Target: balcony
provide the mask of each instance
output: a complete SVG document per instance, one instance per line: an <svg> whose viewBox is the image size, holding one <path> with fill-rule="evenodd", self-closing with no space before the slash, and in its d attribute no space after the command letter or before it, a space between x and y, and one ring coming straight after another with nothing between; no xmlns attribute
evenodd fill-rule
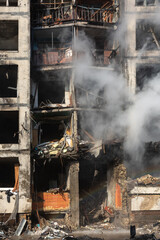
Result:
<svg viewBox="0 0 160 240"><path fill-rule="evenodd" d="M36 66L54 65L60 64L64 64L71 63L72 61L72 50L69 48L65 49L54 49L50 51L42 50L33 51L33 65Z"/></svg>
<svg viewBox="0 0 160 240"><path fill-rule="evenodd" d="M52 65L50 66L58 65L71 64L76 60L80 61L84 59L85 59L85 52L78 52L77 55L77 59L73 59L73 55L71 47L66 49L53 49L49 51L43 50L41 50L33 51L33 66L38 67L43 66L47 66ZM112 60L112 55L113 51L105 50L94 49L94 51L91 51L90 54L91 58L91 62L90 64L94 66L106 66L110 64Z"/></svg>
<svg viewBox="0 0 160 240"><path fill-rule="evenodd" d="M102 25L108 23L113 23L116 21L117 17L117 11L115 6L113 6L112 2L108 1L100 8L96 8L69 4L70 5L64 4L59 4L58 7L54 8L50 3L50 5L40 4L35 5L37 4L32 5L32 21L33 27L44 26L51 26L69 22L73 22L77 21L88 22L94 24L98 24Z"/></svg>

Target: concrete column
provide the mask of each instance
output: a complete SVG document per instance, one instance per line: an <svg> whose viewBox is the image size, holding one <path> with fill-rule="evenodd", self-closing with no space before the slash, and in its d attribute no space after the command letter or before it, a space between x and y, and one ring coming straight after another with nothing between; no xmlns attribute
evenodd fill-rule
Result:
<svg viewBox="0 0 160 240"><path fill-rule="evenodd" d="M19 211L17 212L22 213L26 213L26 214L31 212L32 203L31 198L31 186L30 181L31 183L30 168L30 155L27 151L26 153L21 153L21 155L19 157L19 161L20 165L19 170Z"/></svg>
<svg viewBox="0 0 160 240"><path fill-rule="evenodd" d="M70 191L70 209L71 213L70 217L70 221L72 229L80 227L79 226L79 163L77 162L72 162L70 165L69 169L69 173Z"/></svg>
<svg viewBox="0 0 160 240"><path fill-rule="evenodd" d="M115 189L116 183L114 175L114 170L112 166L109 170L108 168L107 175L107 206L114 208L115 208Z"/></svg>

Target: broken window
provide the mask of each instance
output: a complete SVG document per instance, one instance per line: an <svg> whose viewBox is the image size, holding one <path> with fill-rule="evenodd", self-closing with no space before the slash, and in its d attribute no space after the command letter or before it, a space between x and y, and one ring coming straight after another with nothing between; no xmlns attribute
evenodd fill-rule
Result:
<svg viewBox="0 0 160 240"><path fill-rule="evenodd" d="M0 20L0 50L7 51L11 51L9 50L16 51L18 50L18 21L12 20L14 21L8 20Z"/></svg>
<svg viewBox="0 0 160 240"><path fill-rule="evenodd" d="M18 184L18 176L19 168L18 159L16 158L0 158L0 188L8 188L13 187Z"/></svg>
<svg viewBox="0 0 160 240"><path fill-rule="evenodd" d="M6 7L10 6L8 7L13 6L18 6L18 0L0 0L0 6L8 6Z"/></svg>
<svg viewBox="0 0 160 240"><path fill-rule="evenodd" d="M41 106L46 104L47 106L48 104L61 103L59 104L65 103L65 83L62 81L40 81L39 84L38 93L39 105L41 105Z"/></svg>
<svg viewBox="0 0 160 240"><path fill-rule="evenodd" d="M19 117L18 111L0 111L0 144L5 144L18 143L18 141Z"/></svg>
<svg viewBox="0 0 160 240"><path fill-rule="evenodd" d="M101 89L97 83L91 80L86 79L83 81L83 85L77 84L76 85L76 92L77 106L94 107L99 107L97 108L104 106L105 102L104 93L105 95L105 89L104 85Z"/></svg>
<svg viewBox="0 0 160 240"><path fill-rule="evenodd" d="M74 144L73 139L74 141L73 134L73 128L71 119L69 122L70 117L69 113L65 113L65 116L59 116L55 114L51 114L53 115L49 117L46 116L46 120L44 116L43 118L43 122L40 124L38 136L39 138L39 144L34 149L34 154L35 158L39 159L50 158L59 158L60 155L64 155L68 154L68 155L72 154L72 153L74 149Z"/></svg>
<svg viewBox="0 0 160 240"><path fill-rule="evenodd" d="M47 191L50 192L54 189L56 190L57 188L57 193L59 192L58 188L65 190L67 179L66 169L65 167L66 163L64 161L63 166L58 158L50 161L47 159L46 159L42 161L35 162L34 184L34 188L39 192L43 192Z"/></svg>
<svg viewBox="0 0 160 240"><path fill-rule="evenodd" d="M137 88L138 90L142 90L145 85L146 84L150 81L157 76L158 73L160 73L160 65L158 64L151 65L151 64L149 65L138 65L136 71L136 82Z"/></svg>
<svg viewBox="0 0 160 240"><path fill-rule="evenodd" d="M0 65L0 80L1 84L0 91L0 98L15 97L17 97L17 78L18 66L16 65Z"/></svg>
<svg viewBox="0 0 160 240"><path fill-rule="evenodd" d="M67 106L70 102L70 98L69 81L71 72L67 70L61 71L63 70L59 71L48 71L42 75L39 81L38 83L37 81L38 87L38 101L39 107L55 107L54 103L55 104L67 104Z"/></svg>
<svg viewBox="0 0 160 240"><path fill-rule="evenodd" d="M140 50L141 49L145 51L146 50L156 50L160 49L160 35L159 26L147 21L143 20L138 20L136 24L136 50Z"/></svg>
<svg viewBox="0 0 160 240"><path fill-rule="evenodd" d="M49 123L43 123L42 122L40 131L41 137L41 141L40 141L41 143L49 141L58 140L59 140L63 137L65 129L64 128L63 124L60 123L62 122L54 122L56 123L52 122L51 123L47 122Z"/></svg>

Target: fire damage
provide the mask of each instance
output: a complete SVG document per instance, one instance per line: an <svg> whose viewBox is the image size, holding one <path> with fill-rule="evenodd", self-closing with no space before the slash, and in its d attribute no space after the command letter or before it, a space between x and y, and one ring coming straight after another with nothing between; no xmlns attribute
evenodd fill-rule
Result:
<svg viewBox="0 0 160 240"><path fill-rule="evenodd" d="M13 51L8 61L4 60L0 66L1 87L0 92L0 153L0 239L17 239L21 234L23 238L48 239L79 240L99 240L104 238L98 235L95 239L84 232L88 230L100 230L103 235L107 229L113 233L119 229L126 229L125 235L120 236L124 239L160 239L160 183L159 164L160 148L159 133L155 134L157 138L143 141L143 153L137 162L126 150L126 140L129 129L122 126L123 134L114 134L114 118L118 118L118 107L120 103L122 113L133 103L126 101L119 103L120 96L111 97L117 94L121 95L121 90L124 86L119 87L117 78L114 87L119 90L115 93L110 86L118 76L125 75L130 89L134 88L135 98L144 92L147 85L159 75L160 66L156 59L160 45L159 28L153 19L141 19L134 16L134 44L130 47L131 53L125 53L122 42L117 37L121 15L125 14L124 5L118 0L85 1L81 0L49 0L31 0L31 9L27 16L31 13L31 70L28 63L22 63L28 66L22 70L17 56L22 44L19 36L22 26L18 20L1 20L0 51ZM133 8L144 7L155 7L160 1L136 1ZM11 11L22 7L17 1L1 1L0 6L5 8L10 7ZM156 133L158 117L152 123L150 131ZM24 56L18 58L27 62L26 54L30 49L24 49ZM80 226L84 231L79 236L77 230ZM27 83L26 68L31 75ZM23 85L21 82L23 70L25 75ZM28 84L25 90L23 86L24 82ZM14 52L16 59L11 59ZM102 80L107 76L108 81ZM150 61L145 60L151 56Z"/></svg>

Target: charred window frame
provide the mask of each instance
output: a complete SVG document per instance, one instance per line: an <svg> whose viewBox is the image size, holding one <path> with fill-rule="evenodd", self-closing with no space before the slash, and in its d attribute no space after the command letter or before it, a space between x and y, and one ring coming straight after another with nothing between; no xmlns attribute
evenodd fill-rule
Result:
<svg viewBox="0 0 160 240"><path fill-rule="evenodd" d="M154 78L160 73L160 64L139 64L138 66L137 64L136 71L136 80L137 92L142 91L145 85L146 84Z"/></svg>
<svg viewBox="0 0 160 240"><path fill-rule="evenodd" d="M18 173L15 168L18 167L19 169L19 165L18 158L15 158L11 157L9 158L0 158L0 187L1 189L6 188L12 188L17 184L18 186Z"/></svg>
<svg viewBox="0 0 160 240"><path fill-rule="evenodd" d="M34 190L38 192L52 192L53 189L58 191L58 189L63 189L64 191L66 187L68 174L67 173L67 163L65 162L63 162L63 166L61 163L58 158L50 161L47 159L37 162L39 163L35 162L34 182ZM43 179L42 177L43 175Z"/></svg>
<svg viewBox="0 0 160 240"><path fill-rule="evenodd" d="M40 81L38 85L38 102L39 106L51 104L57 104L55 103L61 104L65 103L65 82L63 81Z"/></svg>
<svg viewBox="0 0 160 240"><path fill-rule="evenodd" d="M50 141L59 140L63 137L65 133L66 127L68 124L68 120L64 121L64 120L59 121L53 120L49 120L49 119L41 123L39 129L39 143L42 143Z"/></svg>
<svg viewBox="0 0 160 240"><path fill-rule="evenodd" d="M154 25L151 21L143 20L137 20L136 25L136 50L140 50L142 49L145 51L152 51L159 50L160 35L159 26L155 24Z"/></svg>
<svg viewBox="0 0 160 240"><path fill-rule="evenodd" d="M18 20L0 20L0 51L18 51Z"/></svg>
<svg viewBox="0 0 160 240"><path fill-rule="evenodd" d="M43 108L48 107L57 107L61 105L62 106L66 106L70 105L71 102L70 97L70 85L71 71L67 70L60 70L62 71L56 70L58 71L47 71L40 75L39 79L38 80L36 76L35 79L35 80L37 83L38 92L37 90L38 100L38 105L41 109L42 106Z"/></svg>
<svg viewBox="0 0 160 240"><path fill-rule="evenodd" d="M0 80L1 84L0 91L0 98L11 98L9 97L16 98L17 96L17 87L18 69L18 65L0 65Z"/></svg>
<svg viewBox="0 0 160 240"><path fill-rule="evenodd" d="M0 111L0 131L1 135L0 140L0 144L16 144L18 143L19 127L19 112L17 111Z"/></svg>

